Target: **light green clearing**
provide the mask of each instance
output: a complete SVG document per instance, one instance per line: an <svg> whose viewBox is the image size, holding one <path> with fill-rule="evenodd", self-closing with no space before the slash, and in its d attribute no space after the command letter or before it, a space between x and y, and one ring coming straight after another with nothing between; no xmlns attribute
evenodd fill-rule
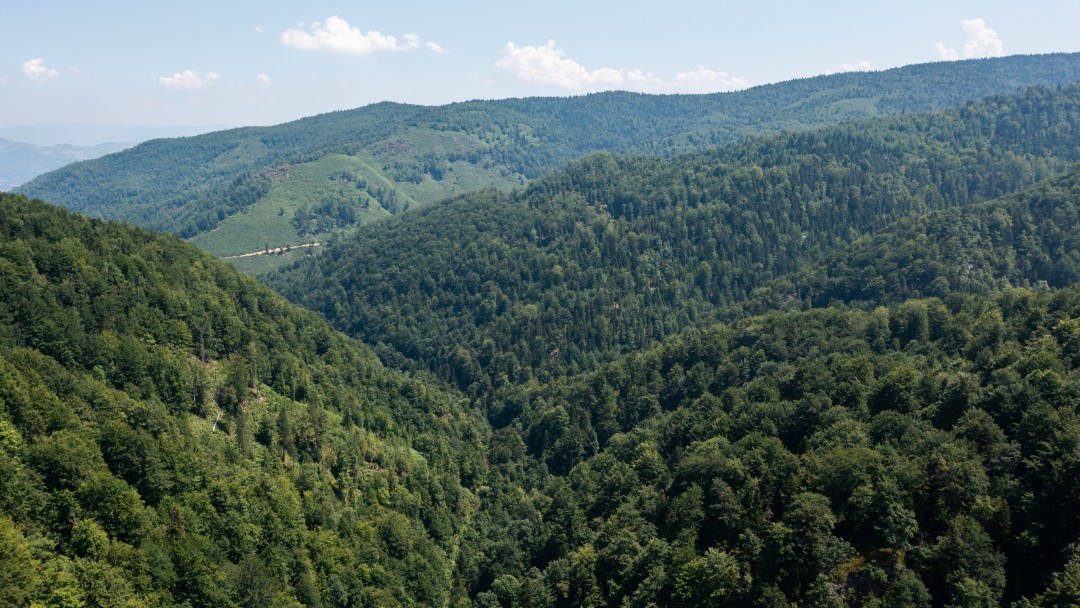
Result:
<svg viewBox="0 0 1080 608"><path fill-rule="evenodd" d="M413 128L401 137L377 143L356 156L333 154L309 163L282 166L268 171L272 181L269 193L254 204L221 222L214 230L192 237L191 242L218 256L234 256L276 247L331 241L361 225L387 217L391 214L363 189L356 188L357 181L367 182L369 190L380 189L384 192L396 192L399 210L433 203L448 197L485 188L509 189L524 184L524 179L501 168L489 168L463 160L448 163L440 181L425 173L419 183L394 181L388 176L396 162L412 163L418 151L433 151L442 159L452 155L463 156L470 151L485 148L487 144L472 137L422 128ZM305 205L315 207L330 199L350 201L356 210L356 224L313 235L301 235L293 222L294 214ZM290 263L305 251L230 259L229 263L250 274L261 274Z"/></svg>
<svg viewBox="0 0 1080 608"><path fill-rule="evenodd" d="M221 222L215 230L192 237L191 242L218 256L238 255L277 246L288 246L330 238L332 233L302 237L292 222L295 212L304 204L317 204L326 198L342 196L357 202L357 225L390 215L376 201L350 183L334 179L339 174L350 174L369 181L382 180L381 176L358 158L341 155L332 155L311 163L278 168L273 175L273 183L268 194L251 206ZM360 208L366 200L369 208L366 212Z"/></svg>
<svg viewBox="0 0 1080 608"><path fill-rule="evenodd" d="M242 272L254 276L263 275L289 265L307 255L317 255L324 248L307 248L295 249L281 253L224 260Z"/></svg>

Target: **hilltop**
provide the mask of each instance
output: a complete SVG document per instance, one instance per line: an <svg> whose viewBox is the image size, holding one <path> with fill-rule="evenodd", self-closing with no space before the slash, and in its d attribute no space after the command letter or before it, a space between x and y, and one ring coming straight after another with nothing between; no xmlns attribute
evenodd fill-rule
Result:
<svg viewBox="0 0 1080 608"><path fill-rule="evenodd" d="M735 141L745 136L785 130L803 130L848 120L938 109L991 94L1038 84L1062 84L1080 79L1080 54L1055 54L916 65L879 72L835 74L757 87L734 93L668 96L605 92L578 97L476 101L432 107L385 103L312 117L272 127L234 129L195 137L147 142L121 154L73 165L34 180L18 191L97 217L120 220L189 238L216 255L229 256L319 240L325 243L372 220L485 187L506 192L588 153L599 151L669 155ZM294 252L285 255L238 258L246 270L261 273L297 256Z"/></svg>

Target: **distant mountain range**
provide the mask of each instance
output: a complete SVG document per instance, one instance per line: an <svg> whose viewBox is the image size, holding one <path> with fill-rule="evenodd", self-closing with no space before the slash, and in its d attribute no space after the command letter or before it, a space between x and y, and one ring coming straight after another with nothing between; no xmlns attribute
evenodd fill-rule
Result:
<svg viewBox="0 0 1080 608"><path fill-rule="evenodd" d="M40 146L52 146L64 144L83 147L91 147L110 142L143 142L151 139L185 137L226 129L226 125L151 126L129 125L115 125L92 123L36 123L38 124L0 126L0 138L23 142Z"/></svg>
<svg viewBox="0 0 1080 608"><path fill-rule="evenodd" d="M19 125L0 127L0 191L12 189L29 181L40 175L53 171L73 162L93 159L132 147L141 142L161 138L172 138L196 135L224 128L220 126L172 126L158 127L88 124L43 123L31 125Z"/></svg>
<svg viewBox="0 0 1080 608"><path fill-rule="evenodd" d="M61 144L45 146L0 138L0 190L10 190L40 175L60 168L72 162L92 159L129 148L136 143L105 143L92 146L80 146L68 144Z"/></svg>
<svg viewBox="0 0 1080 608"><path fill-rule="evenodd" d="M481 188L509 191L591 152L646 153L667 156L778 131L805 130L850 120L935 110L992 94L1034 85L1059 85L1080 80L1080 54L1053 54L922 64L878 72L836 74L767 85L738 92L703 95L649 95L613 92L566 98L535 98L469 102L432 107L385 103L303 119L272 127L251 127L174 140L155 140L107 157L70 166L35 179L18 190L93 216L121 220L181 236L222 257L318 242L324 245L370 221ZM250 273L266 272L316 247L295 248L287 254L240 257L232 262Z"/></svg>
<svg viewBox="0 0 1080 608"><path fill-rule="evenodd" d="M327 318L336 328L371 344L385 344L472 393L485 394L507 383L559 377L642 348L688 328L725 318L724 309L756 297L767 302L763 311L814 300L823 306L834 300L883 302L885 293L939 295L954 287L988 294L997 283L985 276L1006 277L1019 284L1069 284L1074 271L1068 246L1052 245L1039 257L1033 239L1019 262L1002 253L991 261L964 251L959 236L951 242L954 260L887 272L882 280L867 276L866 263L912 258L912 250L875 245L872 256L859 249L842 281L821 270L842 264L822 256L903 217L956 208L1018 192L1080 160L1080 84L1066 87L1034 87L1017 94L993 96L940 112L871 119L804 132L781 133L671 158L595 154L531 182L525 190L508 195L491 190L458 197L363 228L339 240L329 251L265 277L281 294ZM1067 228L1068 217L1054 222Z"/></svg>

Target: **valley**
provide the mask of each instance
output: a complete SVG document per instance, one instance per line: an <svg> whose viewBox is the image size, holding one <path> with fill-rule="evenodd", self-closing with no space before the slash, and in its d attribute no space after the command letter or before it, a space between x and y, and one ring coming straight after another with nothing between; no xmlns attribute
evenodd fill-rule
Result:
<svg viewBox="0 0 1080 608"><path fill-rule="evenodd" d="M124 152L62 168L0 197L0 606L415 606L531 608L688 606L1045 607L1080 603L1080 57L1065 53L935 62L875 72L836 74L702 96L618 92L462 102L439 106L381 103L281 124L146 142Z"/></svg>

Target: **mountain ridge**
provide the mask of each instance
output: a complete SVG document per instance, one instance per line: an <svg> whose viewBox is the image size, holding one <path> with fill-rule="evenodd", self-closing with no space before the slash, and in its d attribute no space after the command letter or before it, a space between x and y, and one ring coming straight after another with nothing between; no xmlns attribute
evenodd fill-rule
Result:
<svg viewBox="0 0 1080 608"><path fill-rule="evenodd" d="M1080 136L1080 85L991 97L939 113L904 116L748 139L743 143L668 159L601 154L585 158L535 181L518 194L481 191L365 227L318 255L268 277L271 284L298 303L323 313L337 328L373 344L383 342L458 385L484 393L497 386L589 367L605 357L637 348L706 319L804 262L912 213L959 206L1004 195L1048 177L1080 159L1074 143Z"/></svg>
<svg viewBox="0 0 1080 608"><path fill-rule="evenodd" d="M757 87L740 92L700 95L662 96L617 92L569 98L527 98L493 101L473 101L433 107L385 103L309 117L274 127L248 127L180 140L151 142L110 159L75 165L24 185L19 192L59 203L81 212L125 221L190 238L229 222L231 234L243 235L246 251L271 246L296 245L307 239L296 216L305 204L318 209L324 201L307 199L303 188L279 177L288 166L303 165L313 172L326 171L321 159L340 153L357 159L357 166L345 174L349 181L331 194L335 211L347 207L356 218L370 218L485 187L509 190L590 151L644 152L666 155L732 141L746 135L786 129L804 129L854 118L935 109L988 94L1037 83L1059 84L1080 79L1080 54L1052 54L922 64L878 72L834 74ZM349 232L353 225L327 211L322 227L330 237ZM272 201L274 195L298 201L288 206Z"/></svg>

